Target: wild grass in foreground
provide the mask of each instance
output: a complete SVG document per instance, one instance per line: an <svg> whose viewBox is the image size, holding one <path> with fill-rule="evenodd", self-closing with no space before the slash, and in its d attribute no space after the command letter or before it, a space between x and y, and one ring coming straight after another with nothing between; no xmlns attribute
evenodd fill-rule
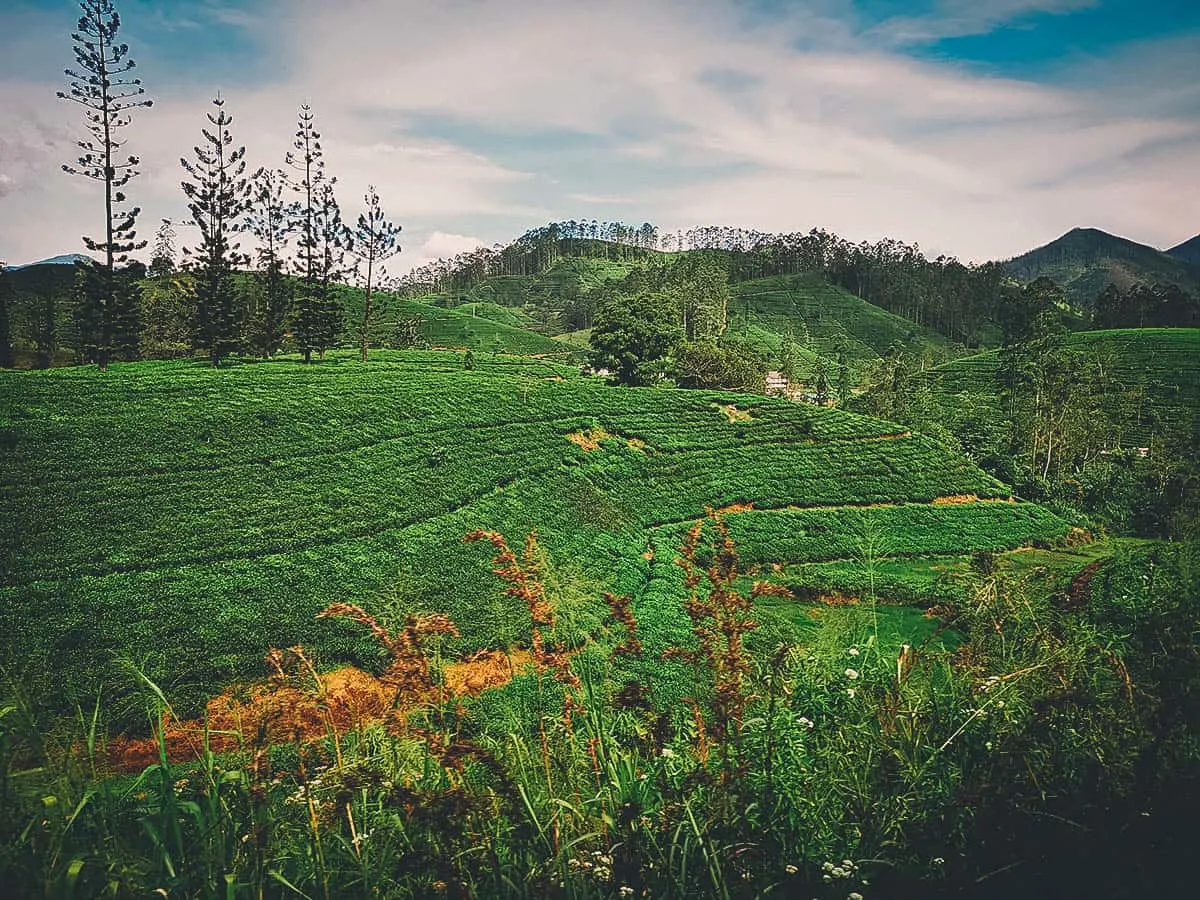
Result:
<svg viewBox="0 0 1200 900"><path fill-rule="evenodd" d="M1113 562L1090 577L1088 596L1046 596L1004 576L978 557L968 601L942 611L964 642L927 641L884 651L872 603L826 609L807 643L760 646L755 597L779 592L745 570L723 519L715 516L689 530L679 554L691 639L654 659L627 598L609 595L606 630L594 642L570 648L556 640L555 596L547 589L536 535L515 552L500 533L476 531L466 538L493 544L495 572L528 615L528 666L503 687L470 698L452 696L440 647L457 629L444 615L412 616L390 629L358 605L334 604L321 614L357 622L378 642L388 699L385 715L345 728L304 648L268 653L275 685L315 696L326 726L322 738L279 743L267 738L287 708L235 730L236 751L215 753L218 735L206 728L196 760L169 760L163 732L173 715L169 700L148 680L143 683L160 758L136 775L110 771L101 709L81 710L76 723L40 724L10 677L9 700L0 709L0 881L12 896L89 897L778 897L867 898L934 894L960 888L1080 897L1088 884L1119 891L1115 834L1141 822L1156 789L1197 762L1197 600L1195 550L1162 546ZM691 696L670 704L647 670L686 665L693 676ZM1100 857L1085 871L1076 852L1081 839Z"/></svg>

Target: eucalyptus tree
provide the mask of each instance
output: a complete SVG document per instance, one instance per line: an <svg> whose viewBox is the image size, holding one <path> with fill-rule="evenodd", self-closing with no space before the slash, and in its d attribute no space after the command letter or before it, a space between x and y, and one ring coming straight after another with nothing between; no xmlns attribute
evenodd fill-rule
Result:
<svg viewBox="0 0 1200 900"><path fill-rule="evenodd" d="M233 120L224 107L224 100L218 96L212 102L216 112L207 113L208 126L202 129L203 142L194 148L195 162L181 158L181 164L188 177L182 183L192 217L200 233L200 246L184 250L196 279L196 297L194 342L197 347L208 350L212 367L217 367L222 357L237 350L240 340L233 270L246 259L231 237L242 228L241 218L248 207L248 182L246 178L245 146L235 148L230 127Z"/></svg>
<svg viewBox="0 0 1200 900"><path fill-rule="evenodd" d="M137 331L129 322L136 317L136 291L129 279L118 279L115 266L128 261L129 253L146 247L146 241L138 241L135 224L141 208L125 206L127 199L124 189L138 173L139 157L132 155L120 157L126 142L116 135L131 122L131 110L152 106L139 78L129 76L135 66L127 44L117 42L121 20L112 0L81 0L82 14L72 37L77 68L64 70L70 81L70 90L57 92L57 96L83 106L88 137L76 142L81 154L73 163L61 167L69 174L81 176L104 184L105 213L103 238L83 237L86 248L103 256L100 266L88 267L80 301L88 308L81 311L76 320L89 324L88 332L80 335L84 356L106 370L112 354L128 350L128 335Z"/></svg>
<svg viewBox="0 0 1200 900"><path fill-rule="evenodd" d="M374 279L381 270L377 268L401 250L397 240L403 227L387 221L381 207L379 196L374 186L369 186L365 196L366 210L359 217L355 227L349 234L348 249L357 258L359 274L364 292L363 316L360 337L360 355L363 362L368 360L368 338L373 312L373 297Z"/></svg>
<svg viewBox="0 0 1200 900"><path fill-rule="evenodd" d="M284 256L289 238L296 228L295 207L284 199L286 176L282 171L259 168L251 178L250 203L244 226L257 242L256 256L259 269L260 300L254 321L254 344L266 359L281 349L292 300L292 292L284 271Z"/></svg>

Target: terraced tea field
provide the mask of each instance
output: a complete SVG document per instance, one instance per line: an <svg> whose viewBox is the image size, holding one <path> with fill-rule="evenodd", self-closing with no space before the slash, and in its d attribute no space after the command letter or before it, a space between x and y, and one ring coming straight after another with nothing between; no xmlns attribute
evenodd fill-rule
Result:
<svg viewBox="0 0 1200 900"><path fill-rule="evenodd" d="M944 359L958 351L950 341L934 332L874 305L811 274L792 276L775 276L742 282L734 286L728 313L730 334L749 341L775 360L777 349L788 334L796 344L801 379L812 381L820 358L832 373L839 354L843 353L852 371L858 374L896 343L917 354L928 351Z"/></svg>
<svg viewBox="0 0 1200 900"><path fill-rule="evenodd" d="M1067 347L1098 361L1115 387L1106 400L1106 408L1121 411L1119 432L1114 436L1125 446L1148 446L1154 435L1171 434L1179 437L1200 436L1200 329L1119 329L1074 333L1067 337ZM999 357L995 350L951 361L931 370L927 379L935 398L949 412L961 403L961 396L971 394L973 404L986 404L1000 413Z"/></svg>
<svg viewBox="0 0 1200 900"><path fill-rule="evenodd" d="M865 538L894 559L1007 548L1055 538L1066 525L1036 506L1011 500L1008 489L941 445L870 418L759 397L672 389L620 389L549 362L479 354L477 369L464 372L460 353L382 353L366 366L340 355L311 367L292 361L236 365L218 371L184 362L115 365L106 376L85 368L0 374L0 662L25 669L34 686L67 705L128 682L121 660L132 659L192 710L224 683L261 675L265 648L301 643L318 648L322 660L372 663L376 652L353 627L314 622L314 614L334 600L361 603L392 621L413 610L448 612L463 633L445 652L508 646L528 635L528 614L502 595L485 548L461 540L473 528L497 529L516 541L538 528L559 610L559 638L576 643L603 628L602 590L632 594L651 649L687 627L674 553L684 529L711 507L723 509L747 560L781 567L859 558Z"/></svg>

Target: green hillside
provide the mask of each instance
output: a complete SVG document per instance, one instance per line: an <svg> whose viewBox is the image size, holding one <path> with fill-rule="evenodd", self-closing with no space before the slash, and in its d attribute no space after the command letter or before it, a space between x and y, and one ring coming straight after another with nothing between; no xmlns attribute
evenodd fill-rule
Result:
<svg viewBox="0 0 1200 900"><path fill-rule="evenodd" d="M878 307L813 275L763 277L734 285L728 316L730 335L747 340L774 359L780 346L787 336L792 336L801 357L801 379L811 378L817 359L824 359L829 367L835 364L839 353L844 353L853 371L861 371L896 344L917 355L928 353L943 360L955 352L955 346L944 337Z"/></svg>
<svg viewBox="0 0 1200 900"><path fill-rule="evenodd" d="M679 604L679 570L670 562L684 527L711 507L737 506L730 522L749 559L780 564L858 557L863 533L886 534L892 556L1014 547L1063 532L1064 524L1035 505L1007 501L1008 489L941 445L874 419L758 397L672 389L620 390L547 362L481 354L477 370L463 371L459 354L382 352L365 367L342 354L319 366L280 361L213 369L183 362L117 364L105 377L88 368L0 374L0 635L0 661L46 674L38 687L68 702L126 683L119 660L134 657L177 696L195 704L220 684L260 674L264 648L302 642L317 646L324 660L372 661L374 653L353 629L314 625L313 615L331 601L363 602L394 617L408 610L446 610L464 632L449 652L510 644L527 629L490 574L489 553L460 540L472 528L495 528L516 539L539 528L568 629L577 637L596 629L605 612L596 598L605 588L637 597L646 642L652 646L688 627ZM965 495L981 502L933 503L940 497ZM74 664L65 672L51 662L69 652Z"/></svg>
<svg viewBox="0 0 1200 900"><path fill-rule="evenodd" d="M1123 411L1120 433L1113 435L1115 443L1126 446L1147 446L1155 435L1170 433L1179 436L1200 435L1200 329L1118 329L1075 333L1066 338L1068 348L1093 355L1111 375L1118 389L1108 401L1108 408ZM937 402L949 413L970 394L970 403L991 405L999 417L1000 387L998 379L999 357L995 350L951 361L930 371L927 381Z"/></svg>
<svg viewBox="0 0 1200 900"><path fill-rule="evenodd" d="M618 281L624 278L640 264L636 262L586 257L565 257L557 260L537 275L498 275L485 278L468 288L438 292L419 298L431 302L447 302L488 301L504 306L515 307L539 300L544 300L556 305L560 305L578 294L596 289L608 281Z"/></svg>
<svg viewBox="0 0 1200 900"><path fill-rule="evenodd" d="M434 348L465 348L523 355L563 354L569 349L548 337L526 329L529 320L517 311L491 302L471 302L449 309L426 302L387 295L375 295L375 309L370 336L372 344L388 346L396 339L398 323L414 322L418 340ZM337 289L344 309L343 345L354 343L361 327L363 295L360 289L342 286Z"/></svg>
<svg viewBox="0 0 1200 900"><path fill-rule="evenodd" d="M1192 292L1200 289L1200 272L1181 255L1177 256L1092 228L1076 228L1052 242L1008 261L1003 265L1011 274L1026 281L1045 276L1062 287L1067 299L1075 305L1090 308L1099 293L1112 283L1124 292L1136 283L1170 282Z"/></svg>

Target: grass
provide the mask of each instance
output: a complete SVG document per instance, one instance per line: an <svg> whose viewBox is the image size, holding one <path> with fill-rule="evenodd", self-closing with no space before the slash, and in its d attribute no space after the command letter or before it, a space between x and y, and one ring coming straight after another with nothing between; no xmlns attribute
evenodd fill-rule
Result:
<svg viewBox="0 0 1200 900"><path fill-rule="evenodd" d="M581 642L607 614L597 599L604 590L630 595L665 635L685 626L677 607L659 604L658 572L671 567L646 557L651 547L666 548L708 507L753 504L753 511L729 518L749 560L793 563L855 553L854 541L837 537L869 527L887 534L893 555L997 549L1053 538L1064 526L1032 505L1008 502L934 506L946 494L1006 499L1007 489L943 447L866 417L757 397L671 389L619 390L550 362L477 354L477 369L465 372L456 353L381 352L365 367L342 353L311 367L288 360L211 369L189 362L117 364L106 377L85 368L0 375L3 498L0 502L2 662L29 670L51 702L69 706L123 683L121 660L137 660L190 711L225 684L259 674L264 646L311 642L323 660L376 665L376 651L348 626L313 626L313 615L329 603L381 598L391 623L414 610L443 611L458 621L462 635L447 646L452 654L510 646L522 626L489 578L487 556L460 543L473 527L520 535L539 528L551 577L565 607L559 628ZM51 677L51 659L69 651L78 665ZM604 434L594 450L581 449L570 435ZM730 422L720 409L731 404L751 417Z"/></svg>

